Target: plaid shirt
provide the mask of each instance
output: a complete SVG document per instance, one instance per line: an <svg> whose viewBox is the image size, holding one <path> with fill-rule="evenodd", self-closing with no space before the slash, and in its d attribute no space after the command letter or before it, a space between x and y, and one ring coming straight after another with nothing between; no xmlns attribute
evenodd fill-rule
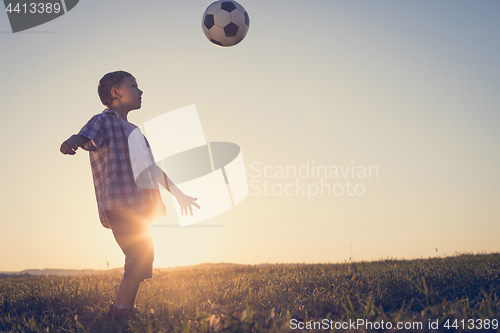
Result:
<svg viewBox="0 0 500 333"><path fill-rule="evenodd" d="M144 211L149 217L154 218L166 216L165 208L158 188L154 189L149 189L138 186L135 181L129 153L128 139L118 113L106 108L102 113L93 116L83 127L78 134L91 139L82 148L89 151L92 172L100 220L103 226L109 230L110 226L104 210L119 210L127 212L139 212ZM149 146L148 140L144 137L147 147ZM153 180L157 185L157 179ZM154 161L152 155L150 160Z"/></svg>

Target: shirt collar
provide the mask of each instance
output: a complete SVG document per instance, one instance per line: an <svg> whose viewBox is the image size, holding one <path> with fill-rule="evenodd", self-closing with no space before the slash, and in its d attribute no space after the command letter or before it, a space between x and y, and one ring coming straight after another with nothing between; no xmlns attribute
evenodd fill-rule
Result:
<svg viewBox="0 0 500 333"><path fill-rule="evenodd" d="M103 112L104 113L110 113L114 115L118 118L119 121L120 119L120 123L126 123L132 125L134 127L138 127L138 126L125 121L122 119L117 111L111 110L106 108Z"/></svg>
<svg viewBox="0 0 500 333"><path fill-rule="evenodd" d="M117 111L111 110L107 108L102 112L105 113L110 113L116 116L116 117L120 119L120 117Z"/></svg>

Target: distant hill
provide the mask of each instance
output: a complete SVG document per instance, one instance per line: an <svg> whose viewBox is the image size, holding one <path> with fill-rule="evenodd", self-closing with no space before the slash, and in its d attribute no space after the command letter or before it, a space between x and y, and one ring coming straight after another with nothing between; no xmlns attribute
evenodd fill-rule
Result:
<svg viewBox="0 0 500 333"><path fill-rule="evenodd" d="M88 275L108 274L108 270L80 269L82 270L72 269L30 269L17 272L0 272L0 278L18 277L39 276L65 276ZM227 267L243 267L249 265L228 263L202 263L202 264L161 268L155 268L155 271L171 271L182 270L201 269L225 268ZM109 269L109 273L123 273L123 269L121 266L120 268ZM268 265L267 263L262 265Z"/></svg>
<svg viewBox="0 0 500 333"><path fill-rule="evenodd" d="M83 269L79 270L73 269L29 269L18 272L0 272L0 278L22 276L70 276L81 275L104 274L108 272L105 270ZM114 272L123 271L123 268L116 268L109 271Z"/></svg>
<svg viewBox="0 0 500 333"><path fill-rule="evenodd" d="M196 269L212 269L217 268L238 267L242 267L249 266L244 264L224 263L204 263L195 265L178 266L163 268L155 268L155 270L157 270L161 272L164 271L187 270Z"/></svg>

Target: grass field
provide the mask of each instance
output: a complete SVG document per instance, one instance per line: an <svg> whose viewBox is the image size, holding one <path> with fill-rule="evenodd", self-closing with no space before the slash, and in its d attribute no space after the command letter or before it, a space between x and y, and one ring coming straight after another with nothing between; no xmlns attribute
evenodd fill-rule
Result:
<svg viewBox="0 0 500 333"><path fill-rule="evenodd" d="M383 331L397 331L397 322L413 332L431 331L428 326L438 324L441 332L482 330L491 332L498 331L500 315L500 254L480 254L404 261L394 260L338 264L314 264L255 266L201 270L184 270L159 273L142 284L136 303L142 314L139 318L123 323L116 323L101 319L118 287L121 276L116 274L92 276L64 277L31 277L0 279L0 332L216 332L283 332L298 331L301 324L317 325L310 332L331 331L362 332L374 330ZM353 328L353 322L361 325ZM448 321L449 329L443 327Z"/></svg>

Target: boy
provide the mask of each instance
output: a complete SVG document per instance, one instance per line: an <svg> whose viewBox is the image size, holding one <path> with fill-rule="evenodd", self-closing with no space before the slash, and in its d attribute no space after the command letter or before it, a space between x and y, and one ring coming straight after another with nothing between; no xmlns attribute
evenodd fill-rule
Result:
<svg viewBox="0 0 500 333"><path fill-rule="evenodd" d="M79 147L89 152L100 220L104 227L111 229L116 240L125 255L124 275L122 279L113 304L110 305L109 313L114 317L122 317L135 311L135 299L141 282L153 277L153 263L154 257L153 242L149 232L148 225L152 220L166 215L165 208L162 202L158 186L158 182L174 195L181 207L182 214L187 213L188 208L192 216L192 206L200 208L194 201L198 199L183 194L154 163L154 159L149 151L153 165L141 174L142 178L149 177L151 183L155 184L157 188L143 188L137 184L132 168L127 137L138 127L127 120L128 112L141 108L143 92L139 89L135 78L129 73L122 71L116 71L103 76L98 85L98 93L102 103L107 107L102 113L93 116L79 132L62 143L60 150L63 154L74 155ZM141 135L148 147L147 139Z"/></svg>

